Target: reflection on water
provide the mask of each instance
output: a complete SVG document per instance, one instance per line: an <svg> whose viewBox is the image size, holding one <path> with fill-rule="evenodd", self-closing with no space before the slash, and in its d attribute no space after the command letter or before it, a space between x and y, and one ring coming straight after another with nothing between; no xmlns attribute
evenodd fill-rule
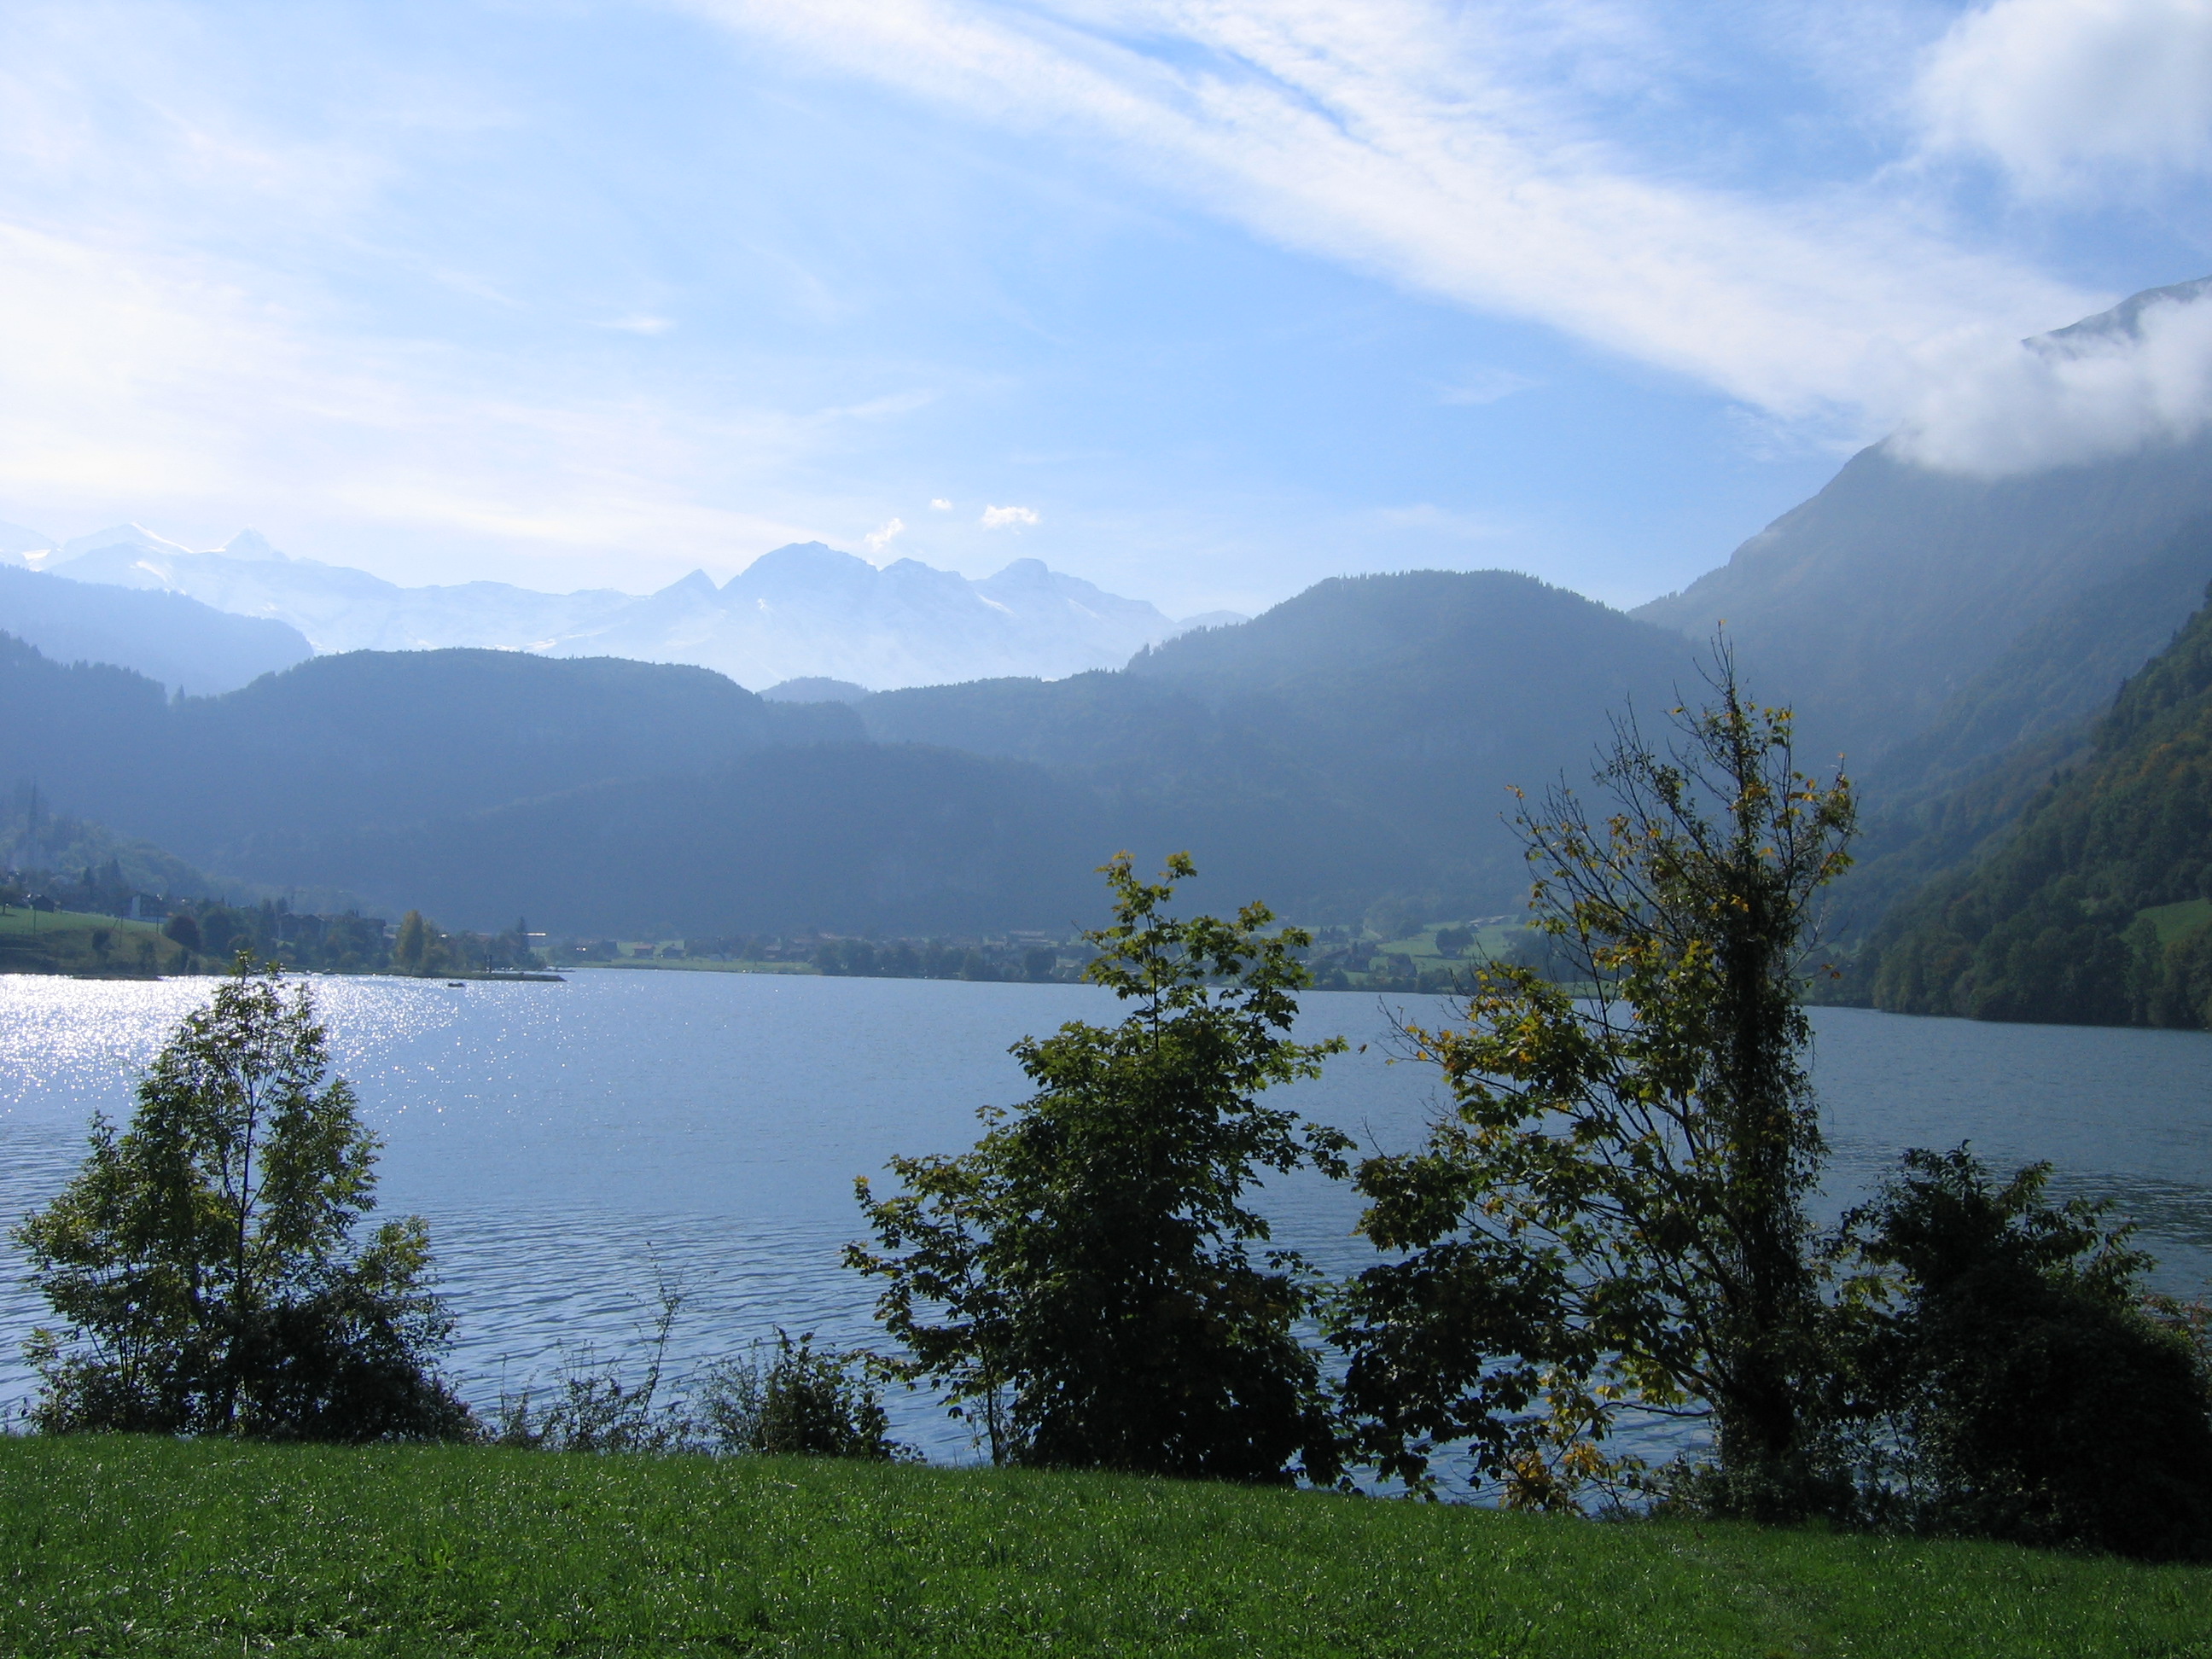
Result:
<svg viewBox="0 0 2212 1659"><path fill-rule="evenodd" d="M682 1279L688 1297L674 1346L678 1360L738 1347L781 1327L844 1344L871 1340L872 1288L837 1264L856 1227L851 1182L896 1152L957 1152L973 1139L976 1106L1021 1098L1024 1082L1006 1047L1071 1018L1115 1018L1113 999L1092 988L602 971L554 985L318 980L337 1067L356 1084L365 1119L384 1137L383 1207L427 1217L461 1327L455 1363L478 1401L549 1370L564 1347L623 1345L648 1314L657 1272ZM1832 1214L1905 1146L1972 1142L1993 1162L2056 1161L2063 1190L2113 1196L2143 1224L2166 1289L2197 1292L2212 1269L2212 1036L1989 1024L1817 1010L1816 1066L1832 1150ZM76 1165L91 1113L128 1114L133 1074L211 982L106 983L0 975L0 1216L10 1221L52 1194ZM1411 1146L1439 1103L1432 1073L1389 1060L1387 1019L1364 994L1317 994L1308 998L1303 1036L1343 1033L1369 1046L1298 1089L1302 1108L1381 1151ZM1276 1184L1264 1202L1281 1237L1338 1272L1362 1264L1354 1200L1341 1188L1304 1176ZM0 1398L26 1391L15 1341L41 1312L11 1252L0 1251ZM923 1399L898 1399L896 1432L947 1460L971 1455L965 1434ZM1441 1018L1433 999L1402 999L1409 1014Z"/></svg>

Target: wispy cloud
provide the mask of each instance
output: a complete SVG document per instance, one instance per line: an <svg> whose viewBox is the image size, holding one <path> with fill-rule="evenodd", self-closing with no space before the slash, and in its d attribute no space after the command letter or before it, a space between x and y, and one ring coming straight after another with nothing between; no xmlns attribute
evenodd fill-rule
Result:
<svg viewBox="0 0 2212 1659"><path fill-rule="evenodd" d="M1487 516L1446 509L1429 501L1376 509L1369 516L1373 523L1390 530L1415 531L1463 541L1492 540L1508 532L1509 527Z"/></svg>
<svg viewBox="0 0 2212 1659"><path fill-rule="evenodd" d="M1885 419L1923 386L1929 353L1962 329L1990 320L2017 336L2092 310L2097 297L1929 229L1921 214L1868 189L1808 188L1792 198L1700 183L1629 155L1539 82L1517 76L1533 46L1507 7L1390 0L1350 7L1285 0L1069 0L1037 8L935 0L820 0L801 9L758 0L689 0L688 9L849 73L957 108L976 120L1073 140L1284 245L1320 254L1483 310L1531 319L1790 418L1841 409ZM1627 7L1587 4L1547 12L1558 30L1634 34L1640 15Z"/></svg>
<svg viewBox="0 0 2212 1659"><path fill-rule="evenodd" d="M678 558L729 558L804 534L802 525L713 504L699 489L706 458L719 450L789 465L836 415L689 409L533 387L508 364L489 365L461 350L336 335L316 316L255 297L252 274L208 258L143 260L128 248L0 225L0 489L64 514L112 518L121 508L209 518L242 500L282 522L325 522L343 515L367 526L578 550L657 544Z"/></svg>
<svg viewBox="0 0 2212 1659"><path fill-rule="evenodd" d="M1039 514L1028 507L987 505L979 520L985 528L1001 528L1012 526L1034 526L1041 521Z"/></svg>
<svg viewBox="0 0 2212 1659"><path fill-rule="evenodd" d="M907 527L902 520L895 517L862 538L871 555L880 555L896 537L904 532Z"/></svg>

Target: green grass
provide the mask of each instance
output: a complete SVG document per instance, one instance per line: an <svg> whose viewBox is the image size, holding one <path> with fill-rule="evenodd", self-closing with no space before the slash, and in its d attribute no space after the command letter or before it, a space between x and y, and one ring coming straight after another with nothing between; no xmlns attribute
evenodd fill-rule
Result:
<svg viewBox="0 0 2212 1659"><path fill-rule="evenodd" d="M15 971L134 974L174 968L182 949L162 935L159 923L67 911L41 913L11 905L0 914L0 972ZM151 945L151 961L141 960L141 941ZM98 948L95 935L104 932L107 937L105 951Z"/></svg>
<svg viewBox="0 0 2212 1659"><path fill-rule="evenodd" d="M1974 1544L1917 1543L1744 1527L1596 1523L1396 1503L1133 1480L759 1460L608 1459L463 1449L270 1448L159 1440L17 1438L0 1445L0 1651L28 1654L684 1654L1504 1656L1591 1659L1796 1656L2050 1656L2212 1655L2212 1569L2145 1567Z"/></svg>
<svg viewBox="0 0 2212 1659"><path fill-rule="evenodd" d="M22 906L10 905L0 915L0 935L35 934L42 938L49 933L104 927L120 933L160 933L159 923L136 921L94 914L62 911L39 913Z"/></svg>
<svg viewBox="0 0 2212 1659"><path fill-rule="evenodd" d="M1486 925L1437 923L1406 938L1381 944L1374 947L1380 952L1411 957L1416 968L1470 968L1480 962L1502 953L1507 943L1520 929L1493 924ZM1437 931L1455 926L1468 926L1475 936L1474 945L1459 958L1443 958L1435 943Z"/></svg>
<svg viewBox="0 0 2212 1659"><path fill-rule="evenodd" d="M2200 898L2142 909L2137 913L2137 920L2150 920L2160 945L2170 944L2212 922L2212 899Z"/></svg>

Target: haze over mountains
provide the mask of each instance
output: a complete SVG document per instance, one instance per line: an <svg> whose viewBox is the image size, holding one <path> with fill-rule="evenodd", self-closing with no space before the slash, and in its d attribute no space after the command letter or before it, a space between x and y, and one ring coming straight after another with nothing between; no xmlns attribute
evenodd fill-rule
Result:
<svg viewBox="0 0 2212 1659"><path fill-rule="evenodd" d="M1755 696L1798 706L1808 766L1844 752L1868 805L1861 863L1838 896L1860 927L1929 877L1988 858L2057 769L2087 752L2091 721L2200 604L2212 570L2212 440L2197 436L1992 480L1929 471L1895 441L1861 452L1820 495L1747 542L1723 569L1632 616L1510 572L1420 572L1325 581L1255 618L1136 647L1124 665L1047 679L1024 673L860 694L909 634L1031 640L1051 632L964 633L975 614L1092 618L1060 636L1096 642L1152 623L1035 565L975 584L904 562L882 571L817 545L781 550L720 590L701 579L647 599L569 594L566 637L513 640L544 652L416 649L318 656L220 698L179 700L120 668L69 667L20 645L0 653L0 781L37 781L57 804L223 873L270 884L342 887L465 925L501 925L520 912L574 933L969 932L1070 926L1095 909L1094 864L1122 846L1147 860L1181 847L1198 857L1210 904L1261 896L1303 921L1355 921L1378 902L1456 918L1516 909L1528 878L1507 825L1512 788L1584 780L1611 716L1632 705L1648 724L1698 687L1698 655L1723 617ZM765 616L873 644L774 702L698 668L551 656L763 647ZM248 583L218 593L337 591L327 568L245 549L198 556L114 543L76 553L88 574ZM137 601L162 597L25 574L19 580ZM421 600L380 584L385 626ZM2091 322L2124 330L2140 307Z"/></svg>
<svg viewBox="0 0 2212 1659"><path fill-rule="evenodd" d="M720 588L699 571L655 593L637 597L607 588L553 595L490 581L406 589L359 570L286 556L253 531L241 533L219 552L192 552L132 524L77 538L51 551L10 545L38 538L27 531L0 538L0 556L71 580L184 595L224 612L281 622L299 631L318 653L477 647L563 656L608 656L709 666L756 690L801 676L846 679L875 689L1008 675L1053 677L1122 664L1135 651L1189 626L1237 619L1226 612L1176 623L1147 602L1118 597L1029 558L978 581L907 558L881 568L818 543L791 544L763 555Z"/></svg>
<svg viewBox="0 0 2212 1659"><path fill-rule="evenodd" d="M0 565L0 632L9 633L60 661L82 660L127 665L158 682L191 695L210 695L239 688L262 675L289 666L313 654L308 641L296 629L273 619L231 615L176 593L102 589Z"/></svg>
<svg viewBox="0 0 2212 1659"><path fill-rule="evenodd" d="M220 698L176 701L125 670L52 663L19 644L0 652L0 700L23 717L0 729L0 777L36 779L56 802L220 872L270 884L348 887L386 905L420 904L452 921L521 912L580 932L964 931L1066 927L1096 905L1092 867L1119 847L1195 851L1212 892L1269 896L1303 915L1354 917L1382 893L1418 893L1446 908L1503 908L1522 880L1498 779L1557 770L1625 696L1650 702L1670 695L1682 642L1582 598L1510 573L1421 573L1325 583L1252 623L1190 634L1119 672L879 694L859 704L772 702L699 668L467 650L322 656Z"/></svg>
<svg viewBox="0 0 2212 1659"><path fill-rule="evenodd" d="M2130 614L2100 673L2059 676L2037 714L2016 730L1988 724L1983 739L1990 750L2035 729L2083 718L2112 697L2119 680L2161 646L2195 606L2212 565L2212 432L2184 441L2151 441L2113 456L1990 478L1919 465L1905 435L1861 450L1820 493L1741 544L1723 568L1633 612L1644 619L1701 635L1724 620L1758 685L1802 709L1808 742L1845 752L1862 773L1894 745L1946 720L1948 706L2025 635L2100 592ZM2029 344L2059 350L2069 341L2136 333L2147 306L2209 304L2201 281L2151 292Z"/></svg>

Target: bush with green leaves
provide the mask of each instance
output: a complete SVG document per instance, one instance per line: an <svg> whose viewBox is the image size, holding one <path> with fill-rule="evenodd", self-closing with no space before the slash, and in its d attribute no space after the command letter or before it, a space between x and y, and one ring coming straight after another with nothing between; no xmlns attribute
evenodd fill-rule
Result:
<svg viewBox="0 0 2212 1659"><path fill-rule="evenodd" d="M1874 1200L1847 1215L1843 1236L1861 1268L1844 1303L1845 1375L1858 1424L1863 1504L1871 1518L1922 1529L2090 1548L2154 1559L2212 1556L2212 1376L2184 1310L2145 1298L2139 1280L2150 1259L2130 1243L2132 1225L2109 1224L2106 1206L2078 1198L2054 1203L2045 1195L2051 1166L2036 1164L2001 1182L1964 1146L1949 1152L1910 1152Z"/></svg>
<svg viewBox="0 0 2212 1659"><path fill-rule="evenodd" d="M292 988L243 955L208 1006L185 1017L143 1076L128 1129L95 1118L87 1163L62 1193L15 1230L34 1284L61 1322L34 1332L26 1349L43 1383L30 1419L45 1431L149 1431L345 1441L459 1437L473 1431L471 1416L434 1370L453 1322L431 1288L428 1229L417 1217L384 1223L360 1239L359 1224L374 1204L376 1139L359 1123L349 1085L328 1077L327 1040L307 986Z"/></svg>
<svg viewBox="0 0 2212 1659"><path fill-rule="evenodd" d="M1116 921L1085 937L1099 952L1084 975L1137 1006L1118 1026L1071 1021L1047 1039L1024 1038L1012 1050L1038 1092L1014 1109L985 1109L989 1130L969 1153L892 1160L902 1191L879 1198L863 1178L857 1193L878 1246L849 1249L848 1263L884 1282L878 1316L907 1350L902 1375L938 1383L987 1439L994 1461L1255 1481L1335 1478L1338 1458L1319 1365L1296 1327L1314 1304L1305 1265L1290 1251L1253 1252L1270 1234L1248 1197L1261 1170L1342 1173L1346 1137L1259 1099L1270 1086L1314 1075L1342 1039L1307 1045L1289 1040L1310 937L1251 903L1232 920L1164 915L1174 884L1195 873L1188 855L1174 855L1159 883L1139 881L1126 853L1106 866Z"/></svg>
<svg viewBox="0 0 2212 1659"><path fill-rule="evenodd" d="M713 1449L726 1454L827 1456L885 1460L902 1455L905 1449L888 1437L889 1424L873 1365L866 1356L815 1348L811 1333L794 1340L780 1329L773 1345L757 1345L752 1353L709 1367L696 1387L694 1407L703 1441Z"/></svg>

